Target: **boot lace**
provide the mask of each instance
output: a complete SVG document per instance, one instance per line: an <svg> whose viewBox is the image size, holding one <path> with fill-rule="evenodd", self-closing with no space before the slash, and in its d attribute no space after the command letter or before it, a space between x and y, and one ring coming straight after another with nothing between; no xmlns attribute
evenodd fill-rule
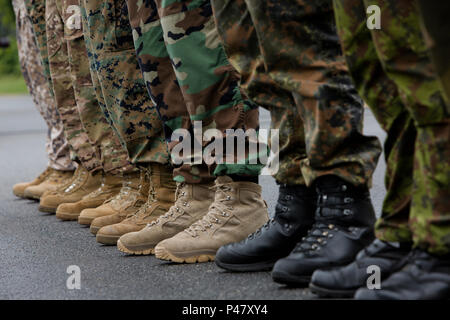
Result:
<svg viewBox="0 0 450 320"><path fill-rule="evenodd" d="M148 198L148 200L140 207L138 211L134 213L130 213L127 217L130 221L134 221L143 220L150 216L151 214L150 209L153 203L157 201L156 198L156 192L153 185L151 183Z"/></svg>
<svg viewBox="0 0 450 320"><path fill-rule="evenodd" d="M209 229L213 227L214 224L218 225L221 224L221 218L228 217L232 214L228 211L233 211L233 207L228 205L225 203L233 200L229 193L233 188L228 184L217 184L210 189L216 189L216 199L211 205L207 214L200 220L196 222L184 231L193 237L197 237L199 232L205 232Z"/></svg>
<svg viewBox="0 0 450 320"><path fill-rule="evenodd" d="M53 171L53 169L49 167L48 167L36 178L41 180L43 179Z"/></svg>
<svg viewBox="0 0 450 320"><path fill-rule="evenodd" d="M262 226L254 232L250 234L250 235L246 238L250 240L255 238L262 234L263 231L266 230L270 229L270 228L274 223L275 225L275 219L273 218L271 218Z"/></svg>
<svg viewBox="0 0 450 320"><path fill-rule="evenodd" d="M336 225L332 224L328 224L321 222L316 222L308 232L306 236L302 238L302 239L296 246L293 251L293 252L297 253L301 253L310 254L314 251L320 251L322 246L326 245L328 239L333 238L335 233L338 229Z"/></svg>
<svg viewBox="0 0 450 320"><path fill-rule="evenodd" d="M148 224L147 223L147 227L151 227L165 220L168 220L173 217L177 217L183 213L184 212L180 207L184 206L185 207L189 207L189 203L187 202L185 198L186 194L186 185L185 183L181 183L177 185L177 186L175 194L176 201L174 205L163 215L161 216L157 219ZM147 209L150 204L152 203L147 202ZM153 197L154 201L156 201L155 196L154 194Z"/></svg>
<svg viewBox="0 0 450 320"><path fill-rule="evenodd" d="M80 170L82 171L79 171L76 177L72 182L64 191L66 193L70 193L76 190L79 186L85 179L85 178L88 173L88 172L84 170Z"/></svg>
<svg viewBox="0 0 450 320"><path fill-rule="evenodd" d="M139 191L133 187L132 186L132 181L125 181L122 187L117 195L105 201L105 204L108 203L114 208L120 208L122 203L125 201L133 201L137 198Z"/></svg>

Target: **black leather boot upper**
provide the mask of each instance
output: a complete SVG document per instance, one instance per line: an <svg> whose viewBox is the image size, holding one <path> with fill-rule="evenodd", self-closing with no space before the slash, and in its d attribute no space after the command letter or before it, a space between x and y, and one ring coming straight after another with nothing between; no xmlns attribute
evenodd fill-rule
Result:
<svg viewBox="0 0 450 320"><path fill-rule="evenodd" d="M278 200L275 211L275 217L246 239L238 243L235 243L221 247L217 252L215 261L217 265L225 269L235 271L254 271L271 270L275 262L279 259L288 255L296 244L311 226L313 223L314 212L316 200L316 194L314 189L303 186L291 186L281 185Z"/></svg>
<svg viewBox="0 0 450 320"><path fill-rule="evenodd" d="M372 300L438 300L450 298L450 255L441 257L432 255L422 250L414 250L409 257L408 263L400 270L394 273L385 280L381 282L381 289L377 290L370 290L366 288L362 288L357 291L355 295L355 299Z"/></svg>
<svg viewBox="0 0 450 320"><path fill-rule="evenodd" d="M371 273L368 273L367 268L374 265L379 267L381 272L381 280L402 268L406 264L408 255L411 250L411 243L389 243L376 239L370 245L359 252L355 260L351 263L342 267L337 267L330 270L316 270L312 276L310 286L312 292L317 294L322 297L353 297L354 293L361 287L366 286L367 280Z"/></svg>
<svg viewBox="0 0 450 320"><path fill-rule="evenodd" d="M371 243L374 239L373 225L375 221L374 211L367 188L357 188L335 176L325 176L318 179L316 186L318 197L314 224L303 239L299 242L289 256L278 261L274 266L272 276L276 282L292 285L304 285L308 283L314 270L345 265L353 261L358 252Z"/></svg>

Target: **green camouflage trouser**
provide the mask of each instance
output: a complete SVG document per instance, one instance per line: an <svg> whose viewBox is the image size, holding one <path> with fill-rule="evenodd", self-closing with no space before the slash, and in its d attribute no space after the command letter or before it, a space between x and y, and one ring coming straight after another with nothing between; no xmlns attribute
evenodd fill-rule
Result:
<svg viewBox="0 0 450 320"><path fill-rule="evenodd" d="M31 20L27 12L24 0L13 0L13 5L16 18L16 34L20 65L28 90L36 107L43 118L48 128L47 132L46 147L50 167L57 170L73 170L74 168L70 155L70 149L64 134L64 128L53 97L51 94L49 84L46 77L45 77L39 49L37 45Z"/></svg>
<svg viewBox="0 0 450 320"><path fill-rule="evenodd" d="M58 11L55 0L45 0L46 5L45 12L48 55L49 65L54 94L58 110L61 116L65 130L66 137L76 156L84 167L90 171L95 171L101 169L102 165L98 151L90 141L81 121L74 90L68 54L68 46L65 37L65 26Z"/></svg>
<svg viewBox="0 0 450 320"><path fill-rule="evenodd" d="M64 24L64 35L68 48L68 55L74 93L78 108L79 115L84 128L90 140L94 145L99 153L103 171L111 173L117 173L132 170L133 166L130 163L126 149L122 147L119 139L110 124L98 102L92 80L90 70L89 62L81 24L81 15L79 5L79 0L46 0L54 3Z"/></svg>
<svg viewBox="0 0 450 320"><path fill-rule="evenodd" d="M447 104L450 105L450 30L450 21L449 17L450 11L450 1L440 1L418 0L422 21L423 32L424 32L426 42L430 50L434 64L436 65L436 71L443 89L446 94Z"/></svg>
<svg viewBox="0 0 450 320"><path fill-rule="evenodd" d="M169 164L169 156L164 138L161 120L159 118L155 107L148 95L139 67L134 49L132 34L128 19L128 13L125 0L80 0L83 25L83 31L89 56L92 78L99 100L122 143L126 148L132 162L138 165L147 166L151 161L164 164Z"/></svg>
<svg viewBox="0 0 450 320"><path fill-rule="evenodd" d="M355 185L369 185L381 150L379 140L375 137L363 136L363 104L352 83L340 46L336 31L333 13L332 0L305 1L271 0L266 1L250 0L213 0L214 13L229 56L243 76L242 82L252 100L271 111L272 127L279 130L279 152L280 170L274 175L278 182L284 184L312 184L316 178L325 175L336 175Z"/></svg>
<svg viewBox="0 0 450 320"><path fill-rule="evenodd" d="M341 38L349 66L359 92L370 106L379 122L388 135L385 145L387 167L386 180L387 195L384 202L382 216L377 223L376 228L377 238L388 241L413 241L416 246L426 248L432 253L441 254L449 253L450 246L450 120L436 72L420 29L418 8L415 1L405 0L335 0L335 12ZM381 9L381 29L370 30L366 25L366 8L370 5L378 5Z"/></svg>
<svg viewBox="0 0 450 320"><path fill-rule="evenodd" d="M223 139L230 136L226 134L226 129L254 129L256 133L259 128L258 107L245 96L239 87L240 75L230 64L218 35L212 12L210 0L170 0L156 1L152 0L139 2L128 0L129 19L133 30L134 42L140 66L150 95L157 107L164 124L165 137L172 151L180 142L171 135L178 129L184 129L191 133L191 145L196 144L206 151L210 140L193 136L194 121L201 121L203 132L209 129L217 129L216 139ZM207 164L202 160L194 164L185 161L174 169L174 180L196 183L213 179L217 175L233 174L238 175L258 175L263 167L259 161L249 162L250 159L257 159L257 155L247 147L240 161L228 148L223 153L223 163ZM183 160L198 160L197 155L183 155ZM267 156L267 146L261 143L259 152ZM252 143L251 137L246 143Z"/></svg>

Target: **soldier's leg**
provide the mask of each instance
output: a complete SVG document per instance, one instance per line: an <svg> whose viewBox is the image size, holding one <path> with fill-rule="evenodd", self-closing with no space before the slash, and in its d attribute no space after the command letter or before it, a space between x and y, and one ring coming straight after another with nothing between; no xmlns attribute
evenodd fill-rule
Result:
<svg viewBox="0 0 450 320"><path fill-rule="evenodd" d="M311 286L312 290L321 296L342 297L352 297L357 289L365 285L368 276L366 270L359 267L361 265L379 264L382 274L386 277L402 267L401 261L410 251L412 240L412 235L408 224L411 201L413 162L416 131L412 118L402 102L396 85L386 74L377 54L370 31L366 25L366 6L362 0L334 0L334 6L337 25L344 53L357 90L372 110L376 118L388 135L384 145L386 162L387 166L385 180L387 192L382 209L382 214L376 225L376 235L379 240L375 240L366 250L366 254L361 256L348 266L329 271L319 271L314 274Z"/></svg>
<svg viewBox="0 0 450 320"><path fill-rule="evenodd" d="M56 212L59 205L63 203L72 203L80 201L83 197L100 187L102 178L101 163L100 158L96 149L90 142L88 137L82 125L74 95L67 52L67 43L64 37L64 24L59 13L55 0L48 0L46 4L45 12L46 20L47 41L49 64L53 86L53 90L57 107L63 121L64 128L67 139L76 157L80 163L76 173L76 176L70 185L66 186L59 192L44 195L40 200L40 210L46 212Z"/></svg>
<svg viewBox="0 0 450 320"><path fill-rule="evenodd" d="M447 103L450 109L450 35L450 19L448 19L450 11L450 2L446 1L434 1L418 0L420 11L420 15L422 19L422 28L425 39L434 63L436 67L436 71L443 89L446 95Z"/></svg>
<svg viewBox="0 0 450 320"><path fill-rule="evenodd" d="M366 1L366 5L375 4L380 6L382 14L382 32L372 32L378 54L388 75L398 87L401 96L414 121L417 132L414 159L414 167L411 211L410 220L414 241L417 246L428 248L430 252L440 253L448 251L448 235L450 231L448 220L450 203L449 196L450 189L448 176L450 168L447 161L449 154L449 116L437 75L439 75L431 59L420 29L418 8L415 2L411 2L406 1L390 1L386 4L378 2Z"/></svg>
<svg viewBox="0 0 450 320"><path fill-rule="evenodd" d="M308 282L314 270L326 266L337 266L345 264L356 256L357 252L373 240L373 225L375 217L368 190L380 151L379 143L377 137L367 137L362 134L363 104L353 85L344 60L336 32L331 1L267 1L263 3L247 0L247 5L256 29L267 72L277 85L292 92L304 127L307 158L302 160L301 165L302 173L308 186L314 185L317 191L318 203L315 212L315 223L311 228L309 234L332 234L328 240L323 237L306 237L298 243L296 247L288 257L281 259L275 264L272 275L277 282L303 285ZM358 231L345 247L337 241L344 225ZM320 261L312 258L310 254L321 256Z"/></svg>
<svg viewBox="0 0 450 320"><path fill-rule="evenodd" d="M119 236L124 233L139 230L162 214L173 203L175 185L171 178L171 168L168 164L168 155L162 132L162 126L150 99L147 94L135 55L132 40L131 29L124 19L128 22L127 10L122 12L123 3L112 1L80 1L84 36L95 93L106 120L133 161L140 169L129 165L120 169L124 175L122 189L116 197L95 209L87 209L82 212L78 221L82 224L90 224L90 231L97 235L97 241L106 244L115 244ZM131 50L121 43L131 40ZM109 149L101 152L116 152L119 150ZM151 181L149 185L147 174ZM161 193L166 197L161 199Z"/></svg>
<svg viewBox="0 0 450 320"><path fill-rule="evenodd" d="M103 96L112 122L122 142L126 145L130 159L134 163L144 165L151 163L167 164L169 160L167 149L163 136L162 125L157 113L156 109L148 95L145 84L141 74L134 49L132 34L129 24L127 7L125 1L97 0L81 1L87 16L87 26L86 35L90 36L94 56L96 60L98 73Z"/></svg>
<svg viewBox="0 0 450 320"><path fill-rule="evenodd" d="M272 148L272 152L278 152L277 156L279 163L277 172L271 172L280 186L277 204L275 210L274 222L269 227L261 229L261 236L247 240L239 245L221 248L216 258L216 263L225 269L239 271L247 271L270 270L277 260L288 255L313 223L315 196L315 192L307 187L301 171L300 162L306 158L305 138L302 120L298 113L292 93L277 85L266 71L255 28L245 1L213 0L214 13L220 34L229 59L242 76L242 87L257 104L266 108L271 112L271 128L278 135L279 143L278 148Z"/></svg>
<svg viewBox="0 0 450 320"><path fill-rule="evenodd" d="M99 157L98 150L91 144L88 136L81 122L75 97L70 70L67 41L65 40L64 23L57 8L55 0L46 0L46 17L47 41L50 71L53 85L53 90L57 107L64 125L68 141L72 148L76 156L84 167L89 171L99 170L102 166Z"/></svg>
<svg viewBox="0 0 450 320"><path fill-rule="evenodd" d="M173 62L175 73L185 101L185 106L190 116L190 123L180 123L181 118L171 118L166 124L176 124L170 128L166 128L166 134L178 128L192 129L192 122L201 121L203 128L215 129L223 133L228 129L259 129L257 106L248 99L239 87L240 76L227 59L214 22L210 1L194 1L184 11L182 1L169 2L163 1L162 3L154 2L160 24L168 55ZM191 172L192 166L184 165L175 171L175 179L181 181L186 180L195 181L201 176L231 174L253 176L258 175L262 166L258 164L248 164L250 158L257 156L245 154L245 164L226 164L210 165L207 171ZM205 146L210 142L202 140L202 145ZM186 54L191 50L195 50L195 54ZM161 114L164 118L164 109L160 109Z"/></svg>
<svg viewBox="0 0 450 320"><path fill-rule="evenodd" d="M25 197L25 191L28 187L40 185L46 180L46 184L58 184L57 180L49 177L53 175L55 179L57 175L57 171L67 171L65 180L69 179L72 174L74 167L70 157L70 150L64 135L63 127L52 96L51 96L47 80L43 73L42 60L41 62L40 52L35 40L33 27L24 2L23 0L14 0L13 4L16 20L16 35L19 54L19 60L22 72L29 92L37 109L42 116L48 127L47 134L46 149L49 161L47 170L31 182L21 183L14 185L13 191L16 196Z"/></svg>
<svg viewBox="0 0 450 320"><path fill-rule="evenodd" d="M213 0L214 15L216 19L219 33L224 43L226 51L231 63L240 73L242 78L241 87L255 103L271 111L271 129L277 130L279 144L276 157L279 162L278 170L273 173L277 182L282 185L305 185L305 181L301 172L300 162L306 158L306 153L304 131L302 121L295 106L295 102L291 92L277 85L265 70L264 65L255 28L246 4L244 0L233 1L229 0Z"/></svg>
<svg viewBox="0 0 450 320"><path fill-rule="evenodd" d="M419 10L416 2L403 0L399 1L365 1L366 5L378 5L381 9L382 30L371 31L377 51L385 71L397 86L401 97L413 120L417 133L415 140L412 195L409 225L412 232L415 249L408 262L407 266L393 274L383 282L382 290L359 290L354 297L365 299L447 299L450 286L450 277L448 270L450 263L449 255L450 243L450 226L449 222L450 210L450 167L447 162L450 157L450 120L442 89L439 82L439 76L421 32Z"/></svg>
<svg viewBox="0 0 450 320"><path fill-rule="evenodd" d="M101 107L96 94L92 79L86 44L84 40L83 33L79 0L57 0L57 6L60 11L61 16L65 25L65 37L68 47L68 58L74 91L74 96L77 103L79 115L83 126L91 142L99 151L102 163L102 168L105 172L110 173L117 174L131 169L132 165L130 163L126 149L124 149L104 113L104 108Z"/></svg>
<svg viewBox="0 0 450 320"><path fill-rule="evenodd" d="M184 7L184 1L135 3L130 2L130 19L134 28L136 47L151 95L154 99L165 125L165 131L171 150L180 145L178 140L170 140L176 129L185 129L191 132L190 142L198 143L201 151L207 150L209 141L203 137L192 137L194 121L201 123L203 130L216 129L216 139L224 140L227 129L258 129L258 114L256 106L245 100L239 88L239 75L229 63L217 34L209 1L195 1ZM174 170L175 181L181 182L179 196L175 204L162 219L136 234L126 235L120 239L120 249L126 252L139 252L150 253L154 250L157 258L181 262L204 262L213 259L216 251L221 245L243 239L267 220L267 210L261 197L261 189L255 182L262 166L258 164L248 164L249 157L256 156L247 151L244 157L245 163L207 164L201 154L185 156L184 160L200 160L198 166L185 162ZM233 212L222 211L220 220L217 214L224 197L229 201L233 198ZM211 188L211 179L217 175L215 193ZM165 226L166 219L172 220L171 227ZM226 226L226 221L231 221L232 217L238 218ZM205 232L210 228L216 229L213 233ZM232 150L227 150L231 156Z"/></svg>
<svg viewBox="0 0 450 320"><path fill-rule="evenodd" d="M90 74L88 58L81 25L81 13L78 4L78 0L57 0L51 5L55 5L58 14L64 25L64 42L67 46L67 56L74 97L76 104L76 110L84 130L94 148L98 153L98 159L101 163L102 167L92 168L90 174L100 170L103 175L101 186L77 202L60 204L56 211L56 216L63 220L77 220L83 210L97 207L118 194L122 186L123 180L122 174L131 168L126 150L121 146L120 142L104 115L97 101Z"/></svg>

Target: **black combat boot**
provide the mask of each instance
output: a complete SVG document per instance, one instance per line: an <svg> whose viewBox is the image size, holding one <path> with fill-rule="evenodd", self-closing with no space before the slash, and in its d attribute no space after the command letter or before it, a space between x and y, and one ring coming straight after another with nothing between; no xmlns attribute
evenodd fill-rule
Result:
<svg viewBox="0 0 450 320"><path fill-rule="evenodd" d="M414 250L411 254L406 265L400 270L394 273L388 278L381 283L381 289L377 290L370 290L366 288L362 288L357 291L354 299L371 300L441 300L450 298L450 255L440 257L432 255L422 250Z"/></svg>
<svg viewBox="0 0 450 320"><path fill-rule="evenodd" d="M311 291L321 297L329 297L340 298L353 297L356 291L367 284L367 280L371 273L368 273L367 268L374 265L380 268L380 273L381 279L385 279L395 272L401 269L407 262L407 257L411 250L411 243L394 243L386 242L376 239L367 247L358 253L355 261L343 267L340 267L329 270L317 270L313 273L310 285Z"/></svg>
<svg viewBox="0 0 450 320"><path fill-rule="evenodd" d="M371 243L374 239L373 225L375 221L375 216L368 189L366 187L360 188L355 187L336 176L329 175L321 177L316 181L316 189L318 197L314 224L303 239L299 242L289 256L278 261L274 266L272 274L274 281L289 285L304 286L308 284L314 271L318 269L326 269L346 265L353 261L358 252Z"/></svg>
<svg viewBox="0 0 450 320"><path fill-rule="evenodd" d="M220 248L216 255L215 261L218 266L224 269L234 271L262 271L271 270L276 261L288 255L292 250L296 244L306 233L313 223L316 200L316 193L313 188L308 188L305 186L291 186L281 185L275 212L275 217L268 222L262 227L243 241L224 246Z"/></svg>

